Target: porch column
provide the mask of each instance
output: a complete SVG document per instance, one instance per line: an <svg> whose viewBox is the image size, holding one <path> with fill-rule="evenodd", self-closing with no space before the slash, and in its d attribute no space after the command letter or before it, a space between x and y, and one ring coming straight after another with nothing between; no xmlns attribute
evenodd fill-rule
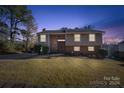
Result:
<svg viewBox="0 0 124 93"><path fill-rule="evenodd" d="M49 49L48 53L50 53L50 34L48 32L48 45Z"/></svg>

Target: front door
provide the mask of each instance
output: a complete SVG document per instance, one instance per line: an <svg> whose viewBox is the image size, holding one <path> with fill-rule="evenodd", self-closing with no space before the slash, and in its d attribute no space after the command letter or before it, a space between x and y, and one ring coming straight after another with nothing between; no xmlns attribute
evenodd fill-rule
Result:
<svg viewBox="0 0 124 93"><path fill-rule="evenodd" d="M62 52L60 53L65 52L65 41L57 41L57 48L58 52Z"/></svg>

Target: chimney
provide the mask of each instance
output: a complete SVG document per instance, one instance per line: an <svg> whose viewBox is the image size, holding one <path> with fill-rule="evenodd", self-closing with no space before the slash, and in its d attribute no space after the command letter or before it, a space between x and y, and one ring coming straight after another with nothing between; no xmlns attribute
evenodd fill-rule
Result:
<svg viewBox="0 0 124 93"><path fill-rule="evenodd" d="M45 32L47 30L44 28L43 27L42 32Z"/></svg>

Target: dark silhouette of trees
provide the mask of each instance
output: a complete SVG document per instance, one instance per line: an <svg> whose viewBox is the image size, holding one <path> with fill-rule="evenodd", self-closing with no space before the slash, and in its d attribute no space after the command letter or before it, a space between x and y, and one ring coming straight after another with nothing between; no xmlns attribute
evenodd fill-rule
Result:
<svg viewBox="0 0 124 93"><path fill-rule="evenodd" d="M63 27L59 30L93 30L94 28L94 26L92 25L86 25L88 26L80 27L76 27L73 29L65 27Z"/></svg>
<svg viewBox="0 0 124 93"><path fill-rule="evenodd" d="M32 13L30 12L32 11L28 10L27 6L12 6L6 5L8 6L0 6L0 17L3 23L4 21L7 25L8 23L8 25L10 29L9 28L10 34L10 40L13 41L14 41L14 39L20 28L18 28L22 25L23 25L24 22L28 21L27 18L28 15Z"/></svg>
<svg viewBox="0 0 124 93"><path fill-rule="evenodd" d="M32 15L31 16L31 12L27 17L27 20L24 22L25 26L25 30L21 31L23 38L24 43L26 51L30 51L29 50L31 47L31 45L34 45L36 38L35 34L37 31L37 24L36 24L34 19Z"/></svg>
<svg viewBox="0 0 124 93"><path fill-rule="evenodd" d="M91 25L86 25L88 26L85 26L81 29L87 30L91 30L95 28Z"/></svg>
<svg viewBox="0 0 124 93"><path fill-rule="evenodd" d="M31 9L30 11L27 7L28 6L13 5L9 6L11 5L5 5L7 6L2 5L1 7L0 5L0 27L2 27L1 23L2 23L7 26L4 28L7 28L8 27L10 42L11 40L11 44L16 41L16 36L18 35L22 35L23 37L23 41L27 42L25 44L26 50L28 50L29 43L31 43L32 36L33 37L34 37L37 30L37 27L33 16L32 15Z"/></svg>

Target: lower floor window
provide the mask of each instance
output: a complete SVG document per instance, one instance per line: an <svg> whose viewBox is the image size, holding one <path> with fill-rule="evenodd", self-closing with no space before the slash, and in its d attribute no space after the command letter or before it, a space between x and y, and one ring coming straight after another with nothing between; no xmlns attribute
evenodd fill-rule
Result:
<svg viewBox="0 0 124 93"><path fill-rule="evenodd" d="M94 51L94 49L95 51L94 46L89 46L88 49L88 51Z"/></svg>
<svg viewBox="0 0 124 93"><path fill-rule="evenodd" d="M75 46L74 49L74 51L80 51L80 47L79 46Z"/></svg>

